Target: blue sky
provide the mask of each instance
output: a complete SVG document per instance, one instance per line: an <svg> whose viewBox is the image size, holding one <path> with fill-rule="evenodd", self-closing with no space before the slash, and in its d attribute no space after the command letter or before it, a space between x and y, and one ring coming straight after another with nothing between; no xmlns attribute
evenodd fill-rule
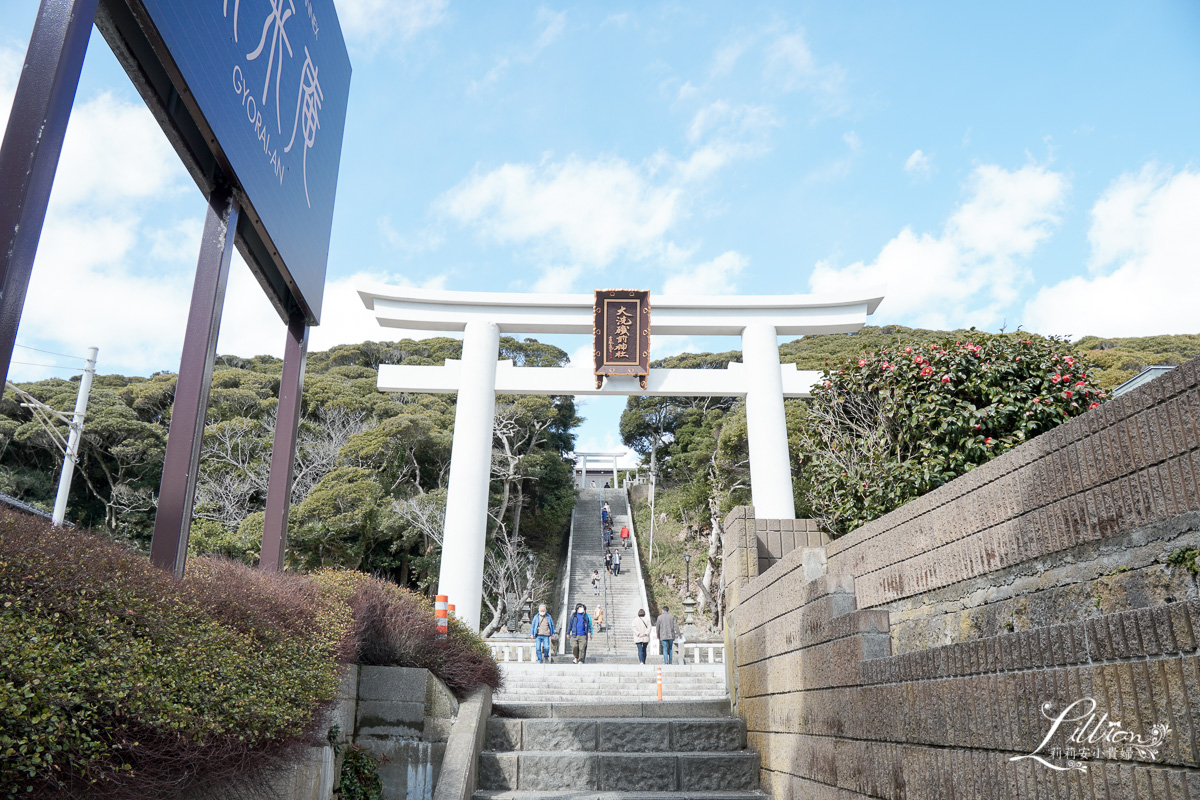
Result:
<svg viewBox="0 0 1200 800"><path fill-rule="evenodd" d="M443 0L338 0L354 70L330 257L324 324L313 334L313 347L387 336L358 303L353 288L367 280L475 290L588 292L603 285L648 288L655 293L859 293L882 283L888 292L872 323L1016 328L1076 336L1199 332L1200 266L1200 6L1191 2L1007 4L920 3L457 4ZM204 205L100 36L93 34L19 338L20 344L73 354L98 344L102 372L176 369ZM246 355L281 352L283 329L242 264L232 278L220 350ZM0 121L6 117L37 3L11 0L0 6ZM612 448L620 400L588 401L582 447ZM735 341L658 339L655 354L736 346ZM17 380L67 372L17 364ZM565 336L556 342L574 354L587 344ZM49 356L19 349L17 359L46 363Z"/></svg>

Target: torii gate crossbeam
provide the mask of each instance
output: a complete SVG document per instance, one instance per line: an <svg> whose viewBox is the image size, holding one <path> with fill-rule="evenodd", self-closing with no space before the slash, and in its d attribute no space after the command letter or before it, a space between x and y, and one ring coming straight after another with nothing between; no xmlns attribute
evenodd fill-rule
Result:
<svg viewBox="0 0 1200 800"><path fill-rule="evenodd" d="M651 324L654 335L740 335L744 360L723 370L683 369L652 369L644 390L633 377L610 377L596 390L594 373L587 367L525 368L498 361L500 333L593 333L592 295L545 295L439 291L392 287L360 288L359 295L383 327L463 332L463 358L437 366L380 365L378 384L380 391L454 393L458 394L438 590L456 603L461 621L478 631L479 623L496 394L715 396L746 397L752 498L757 514L765 518L795 518L783 398L807 396L819 374L779 363L778 336L855 332L883 299L879 292L858 300L807 296L655 297Z"/></svg>

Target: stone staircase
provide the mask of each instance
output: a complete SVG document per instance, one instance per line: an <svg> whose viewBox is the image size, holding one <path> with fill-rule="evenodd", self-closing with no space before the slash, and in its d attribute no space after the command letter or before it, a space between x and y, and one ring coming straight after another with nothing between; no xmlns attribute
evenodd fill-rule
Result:
<svg viewBox="0 0 1200 800"><path fill-rule="evenodd" d="M624 663L591 663L576 665L560 656L556 663L548 665L536 663L504 663L500 665L504 680L502 690L494 695L493 702L499 704L576 703L580 702L613 703L632 701L655 701L657 697L656 666ZM724 664L674 664L663 666L663 699L673 701L728 700Z"/></svg>
<svg viewBox="0 0 1200 800"><path fill-rule="evenodd" d="M746 749L745 722L728 716L728 703L670 703L666 702L527 707L524 718L493 717L488 720L485 748L480 757L480 782L473 800L586 800L603 793L614 800L766 800L758 789L759 755Z"/></svg>
<svg viewBox="0 0 1200 800"><path fill-rule="evenodd" d="M577 603L584 603L594 618L599 607L605 607L605 628L599 631L589 646L589 659L604 654L621 656L623 661L636 660L636 652L633 642L631 626L639 608L645 608L645 593L634 555L632 536L628 550L620 546L619 532L623 524L632 528L626 492L620 489L585 489L579 491L574 517L570 571L570 589L565 608L560 611L559 625L563 624ZM619 576L609 575L604 568L604 549L600 507L607 500L614 518L614 550L620 549L623 570ZM594 594L591 584L592 570L599 570L601 577L600 596ZM570 642L560 636L560 653L570 653Z"/></svg>

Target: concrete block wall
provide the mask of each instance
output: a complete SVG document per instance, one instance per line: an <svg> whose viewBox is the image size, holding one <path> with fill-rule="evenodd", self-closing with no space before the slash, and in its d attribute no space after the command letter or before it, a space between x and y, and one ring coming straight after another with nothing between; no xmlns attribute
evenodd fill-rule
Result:
<svg viewBox="0 0 1200 800"><path fill-rule="evenodd" d="M764 572L776 563L785 555L799 548L824 546L829 544L831 540L827 533L822 530L818 521L812 519L778 520L755 519L755 534L759 559L758 572Z"/></svg>
<svg viewBox="0 0 1200 800"><path fill-rule="evenodd" d="M817 548L798 547L767 566L758 557L758 530L771 530L775 521L756 520L752 509L735 509L726 522L727 637L735 709L747 722L749 744L761 754L763 786L778 800L848 800L852 798L1200 798L1200 601L1193 576L1164 562L1171 551L1200 545L1200 361L1194 362L1026 444L820 550L827 572L813 579ZM1086 697L1126 731L1149 737L1153 725L1168 725L1171 731L1153 756L1109 750L1080 761L1086 769L1055 770L1029 759L1009 760L1035 751L1053 724L1045 716ZM1062 746L1077 722L1065 725L1052 744Z"/></svg>

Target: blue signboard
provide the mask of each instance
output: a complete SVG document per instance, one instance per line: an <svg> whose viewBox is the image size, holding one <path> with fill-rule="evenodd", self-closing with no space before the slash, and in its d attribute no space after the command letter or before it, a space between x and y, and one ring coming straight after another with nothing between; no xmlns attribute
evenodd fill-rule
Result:
<svg viewBox="0 0 1200 800"><path fill-rule="evenodd" d="M219 164L231 171L244 203L243 218L260 240L251 250L275 262L260 269L274 267L311 322L319 323L351 72L349 58L332 0L129 0L144 23L148 19L169 56L173 81L189 108L198 109L202 119L196 121Z"/></svg>

